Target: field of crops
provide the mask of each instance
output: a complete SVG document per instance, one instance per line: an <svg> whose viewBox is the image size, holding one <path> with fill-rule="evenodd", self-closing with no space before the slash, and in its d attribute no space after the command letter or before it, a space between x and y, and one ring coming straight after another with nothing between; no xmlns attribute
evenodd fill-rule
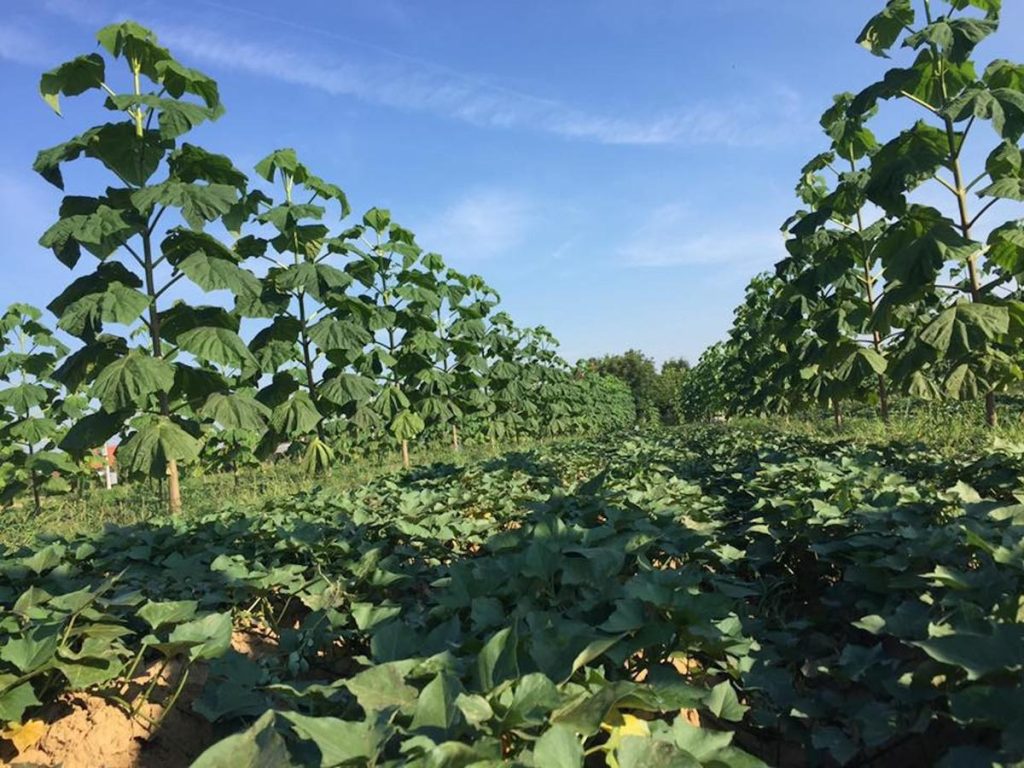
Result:
<svg viewBox="0 0 1024 768"><path fill-rule="evenodd" d="M719 426L601 440L574 440L461 467L440 465L387 476L341 494L315 491L272 505L116 529L3 554L0 560L0 630L9 637L0 650L0 711L8 759L25 764L255 766L668 766L1012 764L1024 757L1022 547L1024 452L1007 446L973 462L895 444L874 448L750 428Z"/></svg>
<svg viewBox="0 0 1024 768"><path fill-rule="evenodd" d="M61 195L37 243L70 271L54 283L44 311L24 302L29 253L11 240L10 305L0 315L0 764L86 768L398 767L661 768L780 766L1024 766L1024 123L1024 66L984 48L1001 27L1003 0L877 0L856 42L879 59L877 72L832 62L855 89L826 100L816 144L797 125L814 95L762 88L785 108L784 130L714 84L690 44L704 35L687 7L684 34L658 33L688 55L684 76L712 96L638 131L520 91L520 69L506 91L524 106L483 116L484 97L453 111L473 129L531 127L550 138L668 150L659 177L689 149L730 168L684 162L686 185L675 202L635 163L607 156L586 166L630 169L621 185L565 175L549 162L558 153L501 150L538 189L523 189L453 132L440 152L416 130L416 150L445 160L436 174L348 135L363 112L314 108L302 89L383 109L407 111L381 67L333 75L316 48L280 58L251 42L260 66L239 66L232 45L197 44L208 17L168 28L182 61L149 28L127 18L101 28L85 52L38 74L52 54L0 27L1 59L30 58L43 109L66 120L60 131L25 122L35 160L15 141L9 153ZM739 172L749 150L760 178L783 158L775 133L800 146L795 204L774 257ZM640 338L660 362L638 349L568 362L550 329L584 295L586 340ZM407 213L425 235L423 241L388 208L350 200L319 168L389 198L423 189ZM727 332L700 303L724 301L734 269L775 262L752 279ZM271 122L249 120L239 83L277 68L263 59L284 61L289 92L249 80ZM0 188L22 231L35 190L0 171ZM482 275L461 271L507 250L508 303ZM585 204L549 181L634 203L643 215ZM433 110L490 82L484 71L422 100ZM685 330L671 345L712 341L694 367L650 331ZM428 93L433 77L414 47L392 57L416 67L413 91ZM784 21L805 41L831 32L787 8ZM741 130L719 129L714 102L743 104ZM243 108L225 124L220 85L190 60L229 72L224 99ZM645 57L587 40L604 62L643 62ZM717 153L682 134L709 125L724 143ZM707 329L645 311L687 306ZM744 44L757 63L728 70L773 73L766 57ZM342 148L315 137L322 126L345 131ZM714 15L724 43L747 34ZM792 80L820 65L801 49ZM314 32L345 42L318 13ZM689 207L696 197L714 201L715 217ZM605 279L622 291L614 301L595 291ZM630 281L623 270L643 267L658 277ZM402 169L400 185L367 170Z"/></svg>

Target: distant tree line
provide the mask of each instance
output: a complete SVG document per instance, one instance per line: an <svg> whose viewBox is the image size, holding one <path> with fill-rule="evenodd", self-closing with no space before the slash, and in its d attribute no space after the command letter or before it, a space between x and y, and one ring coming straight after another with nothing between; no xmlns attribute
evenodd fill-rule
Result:
<svg viewBox="0 0 1024 768"><path fill-rule="evenodd" d="M689 362L681 357L664 360L659 369L653 359L638 350L631 349L621 354L587 359L584 364L587 369L598 374L613 376L625 382L632 392L638 420L642 423L658 423L671 426L682 423L681 395L684 381L690 368Z"/></svg>

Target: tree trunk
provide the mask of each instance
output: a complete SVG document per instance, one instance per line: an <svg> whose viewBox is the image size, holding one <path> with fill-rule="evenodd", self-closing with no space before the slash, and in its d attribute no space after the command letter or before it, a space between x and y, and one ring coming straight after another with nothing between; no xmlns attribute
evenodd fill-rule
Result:
<svg viewBox="0 0 1024 768"><path fill-rule="evenodd" d="M459 435L457 426L454 423L452 426L452 442L454 452L459 452L460 448Z"/></svg>
<svg viewBox="0 0 1024 768"><path fill-rule="evenodd" d="M996 408L995 393L990 391L991 392L986 393L985 401L986 415L986 423L989 428L995 428L998 424L998 417Z"/></svg>
<svg viewBox="0 0 1024 768"><path fill-rule="evenodd" d="M880 414L883 421L888 423L890 416L890 412L888 398L888 393L885 379L883 374L878 374L878 391L880 407Z"/></svg>
<svg viewBox="0 0 1024 768"><path fill-rule="evenodd" d="M834 424L837 429L842 429L843 425L843 414L841 408L840 402L838 398L832 398L832 404Z"/></svg>
<svg viewBox="0 0 1024 768"><path fill-rule="evenodd" d="M178 466L176 460L172 459L168 461L168 503L169 509L172 514L178 514L181 510L181 497Z"/></svg>
<svg viewBox="0 0 1024 768"><path fill-rule="evenodd" d="M405 469L410 469L410 462L408 442L407 440L402 440L401 448L403 465Z"/></svg>
<svg viewBox="0 0 1024 768"><path fill-rule="evenodd" d="M960 221L958 225L965 240L972 240L972 221L968 209L968 190L965 183L960 157L963 147L957 143L955 126L952 118L946 115L944 121L950 154L949 168L953 174ZM977 303L984 298L978 273L977 254L972 254L966 259L970 284L970 293L972 302ZM994 428L998 425L994 390L990 390L985 394L986 425L990 428ZM945 109L947 100L943 85L943 106Z"/></svg>
<svg viewBox="0 0 1024 768"><path fill-rule="evenodd" d="M42 511L37 471L32 470L31 475L31 484L33 495L36 516L40 515Z"/></svg>
<svg viewBox="0 0 1024 768"><path fill-rule="evenodd" d="M154 266L150 236L147 232L143 237L144 263L147 293L150 299L149 316L149 326L153 356L159 359L163 359L160 331L161 327L159 313L157 309L156 301L158 294L155 287ZM181 509L181 500L178 468L176 459L169 459L167 468L168 484L168 509L171 514L178 514ZM171 410L167 392L159 392L160 413L165 418L170 418Z"/></svg>
<svg viewBox="0 0 1024 768"><path fill-rule="evenodd" d="M38 484L38 477L37 473L34 469L30 471L30 483L33 495L35 511L37 516L41 514L41 505L40 494ZM30 458L34 456L34 450L32 445L28 445L28 449L27 451Z"/></svg>

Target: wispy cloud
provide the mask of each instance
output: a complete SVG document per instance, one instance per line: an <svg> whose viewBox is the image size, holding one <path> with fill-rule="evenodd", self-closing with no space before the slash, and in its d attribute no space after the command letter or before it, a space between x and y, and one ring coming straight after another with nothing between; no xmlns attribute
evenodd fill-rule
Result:
<svg viewBox="0 0 1024 768"><path fill-rule="evenodd" d="M760 93L744 93L714 101L700 100L647 115L627 117L596 113L563 102L526 93L428 61L288 18L217 0L195 0L220 15L245 16L276 27L302 32L306 43L300 48L250 35L246 40L216 31L216 26L169 24L163 13L152 18L161 38L178 53L221 67L400 110L425 112L483 127L539 131L565 138L620 145L683 145L764 146L792 140L794 126L799 125L800 99L794 91L779 85L761 88ZM108 22L118 16L113 6L101 0L86 8L74 0L41 0L46 10L80 24L95 24L101 18ZM408 10L397 0L383 0L364 7L362 11L385 23L404 25L410 24ZM317 46L314 36L345 45ZM335 53L339 48L346 51L344 56Z"/></svg>
<svg viewBox="0 0 1024 768"><path fill-rule="evenodd" d="M771 226L758 227L748 221L738 222L731 226L721 221L710 222L699 217L685 204L674 203L657 208L647 217L618 250L618 255L626 265L636 267L701 266L720 266L746 269L758 265L767 266L785 256L783 237L777 229Z"/></svg>
<svg viewBox="0 0 1024 768"><path fill-rule="evenodd" d="M426 112L484 127L535 130L571 139L588 140L606 144L656 145L673 144L704 145L760 145L785 140L793 118L795 94L784 89L761 100L746 97L733 104L696 103L669 113L636 119L594 114L557 101L513 90L436 65L376 49L372 60L292 49L263 41L241 41L210 30L161 25L161 37L178 52L216 66L406 111ZM760 126L756 132L749 129L751 123Z"/></svg>
<svg viewBox="0 0 1024 768"><path fill-rule="evenodd" d="M503 190L489 189L468 194L449 205L440 214L420 228L418 239L425 248L437 251L463 263L485 260L506 254L521 243L532 222L532 206L524 196Z"/></svg>

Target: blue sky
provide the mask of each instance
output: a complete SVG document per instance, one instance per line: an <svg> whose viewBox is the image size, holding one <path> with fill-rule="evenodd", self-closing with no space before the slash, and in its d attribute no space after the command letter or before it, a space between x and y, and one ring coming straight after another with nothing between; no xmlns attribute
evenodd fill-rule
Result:
<svg viewBox="0 0 1024 768"><path fill-rule="evenodd" d="M332 0L282 2L221 0L4 0L0 21L0 132L0 225L5 243L0 302L25 301L45 306L72 276L35 240L55 218L61 194L30 172L36 151L64 140L95 122L96 106L68 101L62 121L37 97L38 74L77 54L94 50L94 30L110 21L131 17L151 27L180 60L217 78L228 114L195 137L207 149L228 153L244 171L272 149L291 145L317 174L344 187L357 213L375 205L391 208L395 219L416 231L423 247L441 252L455 268L482 274L501 293L505 307L521 325L545 324L562 342L563 356L572 359L638 347L659 360L682 355L694 361L705 347L724 336L749 277L784 256L779 225L797 206L792 190L802 163L825 146L816 121L838 90L857 90L881 76L886 65L853 43L865 20L882 5L881 0L713 0L570 1ZM1024 2L1007 7L1003 31L982 50L981 59L1018 56L1024 27Z"/></svg>

